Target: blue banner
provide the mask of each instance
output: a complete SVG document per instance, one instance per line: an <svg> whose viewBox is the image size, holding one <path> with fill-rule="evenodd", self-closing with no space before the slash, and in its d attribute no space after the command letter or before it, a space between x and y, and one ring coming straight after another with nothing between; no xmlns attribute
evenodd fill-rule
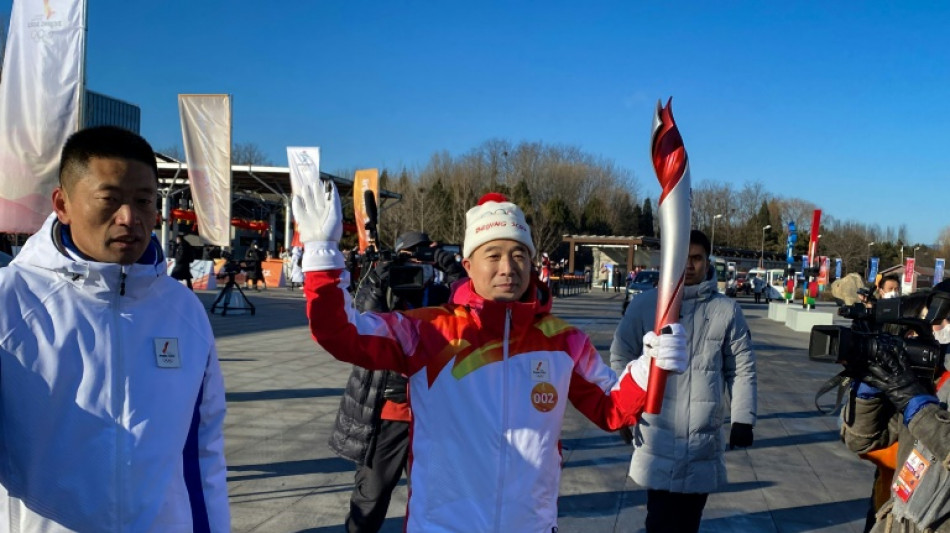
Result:
<svg viewBox="0 0 950 533"><path fill-rule="evenodd" d="M835 261L835 279L840 279L841 277L842 263L842 259L840 258L836 258Z"/></svg>
<svg viewBox="0 0 950 533"><path fill-rule="evenodd" d="M870 268L867 279L868 283L873 283L875 280L878 272L879 258L877 257L871 257L870 260Z"/></svg>
<svg viewBox="0 0 950 533"><path fill-rule="evenodd" d="M933 285L940 283L943 279L944 275L945 259L941 258L936 258L935 263Z"/></svg>
<svg viewBox="0 0 950 533"><path fill-rule="evenodd" d="M794 245L797 240L796 226L793 220L788 223L787 251L787 262L790 267L794 261Z"/></svg>

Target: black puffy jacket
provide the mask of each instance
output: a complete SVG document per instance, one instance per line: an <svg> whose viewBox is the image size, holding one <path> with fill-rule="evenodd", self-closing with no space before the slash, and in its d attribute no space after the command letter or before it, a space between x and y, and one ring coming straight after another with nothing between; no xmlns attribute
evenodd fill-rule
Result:
<svg viewBox="0 0 950 533"><path fill-rule="evenodd" d="M382 406L386 398L398 400L400 395L405 398L409 378L396 372L365 369L354 365L348 379L328 444L335 453L342 457L363 465L374 450ZM374 276L370 275L358 288L354 301L355 308L361 311L385 312L391 310L384 290ZM441 305L449 301L450 289L445 285L432 285L426 289L428 305ZM466 276L463 268L457 264L444 271L447 286ZM392 303L392 309L402 309L406 307L397 297Z"/></svg>

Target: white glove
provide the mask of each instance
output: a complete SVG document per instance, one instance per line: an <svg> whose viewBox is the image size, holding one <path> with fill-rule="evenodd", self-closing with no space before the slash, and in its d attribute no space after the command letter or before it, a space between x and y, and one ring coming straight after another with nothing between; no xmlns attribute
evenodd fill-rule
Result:
<svg viewBox="0 0 950 533"><path fill-rule="evenodd" d="M295 190L292 202L293 213L301 239L304 243L304 253L301 264L304 272L310 271L331 270L344 268L344 260L338 246L342 233L342 209L339 195L332 180L320 178L307 181L299 190Z"/></svg>
<svg viewBox="0 0 950 533"><path fill-rule="evenodd" d="M672 332L657 336L652 330L645 334L643 338L643 355L629 364L628 368L634 380L643 390L647 389L651 358L656 360L656 366L662 369L679 374L684 372L687 368L689 358L686 347L687 343L685 328L679 323L674 323L669 325Z"/></svg>

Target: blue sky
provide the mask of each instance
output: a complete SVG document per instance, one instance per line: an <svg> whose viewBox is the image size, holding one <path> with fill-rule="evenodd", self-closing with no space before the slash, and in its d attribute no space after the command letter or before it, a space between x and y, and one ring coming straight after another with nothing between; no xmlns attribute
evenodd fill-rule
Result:
<svg viewBox="0 0 950 533"><path fill-rule="evenodd" d="M772 194L808 199L835 217L895 227L906 222L911 240L930 243L950 220L946 203L950 177L945 163L950 125L949 4L937 2L512 2L322 1L277 3L239 0L125 2L96 0L89 7L87 87L142 107L142 133L156 148L181 144L176 98L179 93L232 93L234 141L257 143L274 162L286 165L286 145L320 145L323 169L422 167L436 150L461 154L492 138L575 145L635 172L643 192L655 197L659 189L649 161L648 146L655 101L673 95L675 115L689 152L693 179L742 184L759 179ZM9 13L11 0L0 0L0 12Z"/></svg>

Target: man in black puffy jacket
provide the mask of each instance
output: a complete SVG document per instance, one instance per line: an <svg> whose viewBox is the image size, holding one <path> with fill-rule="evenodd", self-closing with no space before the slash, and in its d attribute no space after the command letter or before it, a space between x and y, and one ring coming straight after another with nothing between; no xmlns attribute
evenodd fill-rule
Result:
<svg viewBox="0 0 950 533"><path fill-rule="evenodd" d="M392 493L406 468L409 448L409 425L411 414L408 405L407 377L393 371L373 371L354 366L346 385L329 444L334 453L357 463L354 486L346 519L346 530L351 533L374 533L380 529L386 516ZM380 261L375 266L365 265L363 272L369 270L356 288L355 305L361 311L383 312L444 304L449 300L451 284L466 276L464 269L451 252L431 247L432 243L426 233L411 231L398 236L393 247L400 256L395 261ZM444 272L444 284L434 283L434 268Z"/></svg>

